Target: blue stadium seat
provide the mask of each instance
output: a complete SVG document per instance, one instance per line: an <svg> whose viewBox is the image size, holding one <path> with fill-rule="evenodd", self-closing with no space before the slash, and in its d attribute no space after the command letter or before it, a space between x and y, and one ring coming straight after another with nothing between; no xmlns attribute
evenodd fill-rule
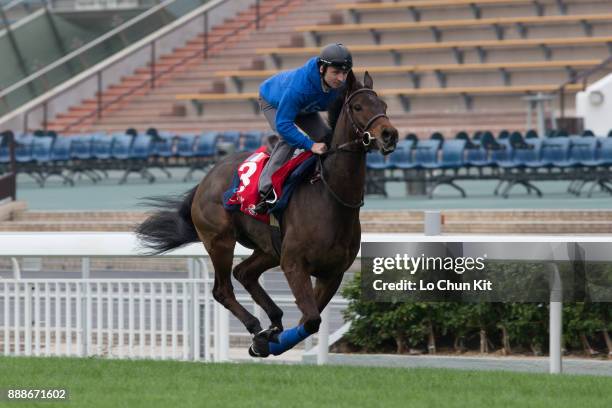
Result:
<svg viewBox="0 0 612 408"><path fill-rule="evenodd" d="M107 160L111 158L111 154L114 138L105 134L94 134L92 140L92 144L91 151L93 157L99 160Z"/></svg>
<svg viewBox="0 0 612 408"><path fill-rule="evenodd" d="M503 160L497 161L497 165L504 170L504 172L498 185L495 190L496 195L503 182L508 184L501 193L502 197L508 198L510 190L516 185L522 185L526 188L529 195L533 189L539 197L542 197L542 193L531 181L532 177L526 170L532 165L536 170L539 166L542 141L540 138L536 139L529 139L525 141L520 137L513 137L520 133L516 132L509 137L509 145L513 147L511 156Z"/></svg>
<svg viewBox="0 0 612 408"><path fill-rule="evenodd" d="M71 158L78 160L89 160L93 158L92 151L92 147L94 136L93 134L86 134L82 135L69 136L72 140L71 147Z"/></svg>
<svg viewBox="0 0 612 408"><path fill-rule="evenodd" d="M588 167L612 166L612 138L596 138L598 143L595 154L595 159L589 160L585 160L581 161L581 164Z"/></svg>
<svg viewBox="0 0 612 408"><path fill-rule="evenodd" d="M125 135L128 137L118 136L115 140L113 151L119 145L121 148L116 158L122 161L121 167L125 169L124 173L118 184L124 184L131 173L138 173L150 183L154 182L156 178L149 170L149 160L152 156L153 146L153 137L148 134L135 135L137 136ZM129 146L127 157L123 158L125 156L124 149L126 145Z"/></svg>
<svg viewBox="0 0 612 408"><path fill-rule="evenodd" d="M584 181L593 183L588 193L588 197L591 197L596 187L600 187L600 189L612 195L612 182L611 178L612 156L612 137L596 137L598 146L597 146L595 154L595 159L581 161L581 164L586 167L585 171L588 176L588 178Z"/></svg>
<svg viewBox="0 0 612 408"><path fill-rule="evenodd" d="M45 164L49 164L51 161L51 153L53 142L53 138L45 136L40 137L34 137L32 144L32 156L33 160L37 162L38 165Z"/></svg>
<svg viewBox="0 0 612 408"><path fill-rule="evenodd" d="M558 167L566 167L565 164L569 163L570 145L570 137L558 137L554 138L544 139L540 144L540 148L539 159L530 160L526 162L526 166L532 168L551 168L556 166ZM533 142L540 139L533 139L528 142ZM558 166L554 163L560 164Z"/></svg>
<svg viewBox="0 0 612 408"><path fill-rule="evenodd" d="M492 165L493 161L489 157L489 150L482 144L477 144L471 149L467 149L466 156L466 164L471 167L484 168Z"/></svg>
<svg viewBox="0 0 612 408"><path fill-rule="evenodd" d="M236 152L239 148L240 142L240 132L234 131L227 131L219 134L219 141L221 142L225 142L234 144Z"/></svg>
<svg viewBox="0 0 612 408"><path fill-rule="evenodd" d="M152 137L148 135L139 135L134 138L129 154L129 158L133 160L146 160L152 155L153 149Z"/></svg>
<svg viewBox="0 0 612 408"><path fill-rule="evenodd" d="M218 144L222 137L218 132L205 132L196 139L195 144L195 150L194 155L189 164L189 169L183 180L186 181L191 180L193 173L198 170L207 171L212 165L217 155ZM225 142L231 144L233 151L236 147L231 139L229 142Z"/></svg>
<svg viewBox="0 0 612 408"><path fill-rule="evenodd" d="M431 169L454 170L453 174L448 174L444 172L440 175L433 176L432 179L433 183L429 190L428 195L431 199L433 196L434 190L441 185L448 185L461 193L462 197L467 197L464 189L457 185L455 182L459 169L463 167L465 163L464 158L465 152L465 148L467 141L464 139L453 139L449 140L445 140L441 149L441 157L439 161L429 161L422 164L423 168Z"/></svg>
<svg viewBox="0 0 612 408"><path fill-rule="evenodd" d="M185 158L190 158L194 156L195 152L194 148L194 144L196 139L196 136L192 134L183 134L178 136L177 149L177 156Z"/></svg>
<svg viewBox="0 0 612 408"><path fill-rule="evenodd" d="M96 183L103 179L95 170L97 156L94 155L94 145L95 143L99 153L103 153L103 149L107 138L106 134L102 132L85 134L70 136L71 142L70 156L72 160L71 169L71 176L75 174L81 174L86 176Z"/></svg>
<svg viewBox="0 0 612 408"><path fill-rule="evenodd" d="M584 163L588 162L595 161L597 156L598 138L594 137L574 136L569 136L570 148L569 159L564 163L555 162L554 165L563 168L570 168L574 170L573 176L568 187L568 192L577 196L581 194L582 189L585 185L592 177L592 173Z"/></svg>
<svg viewBox="0 0 612 408"><path fill-rule="evenodd" d="M69 137L58 137L53 144L51 151L51 160L56 163L58 162L65 163L70 161L71 157L71 152L73 139Z"/></svg>
<svg viewBox="0 0 612 408"><path fill-rule="evenodd" d="M118 160L127 160L130 156L130 152L132 144L134 138L132 136L125 134L117 134L113 136L113 141L111 151L111 157Z"/></svg>
<svg viewBox="0 0 612 408"><path fill-rule="evenodd" d="M414 168L415 166L413 159L413 147L416 143L412 140L402 140L397 143L395 151L389 155L388 164L390 168L400 169L405 170Z"/></svg>
<svg viewBox="0 0 612 408"><path fill-rule="evenodd" d="M257 150L262 144L262 140L265 133L255 131L253 132L248 132L244 134L243 143L242 147L239 151L247 151L249 152Z"/></svg>
<svg viewBox="0 0 612 408"><path fill-rule="evenodd" d="M365 188L366 194L379 194L386 197L387 195L385 184L385 170L391 168L390 164L386 162L386 157L381 154L377 149L366 154L366 167L368 170L366 173L366 184Z"/></svg>
<svg viewBox="0 0 612 408"><path fill-rule="evenodd" d="M46 167L43 178L43 185L48 178L55 175L63 179L63 183L74 186L74 182L71 176L72 172L69 166L71 159L71 146L73 139L70 137L65 136L63 137L57 137L52 145L50 153L50 165Z"/></svg>
<svg viewBox="0 0 612 408"><path fill-rule="evenodd" d="M170 158L174 155L173 149L175 137L172 133L166 132L158 132L157 135L158 137L152 142L152 146L151 155L158 157Z"/></svg>
<svg viewBox="0 0 612 408"><path fill-rule="evenodd" d="M155 132L149 132L146 134L153 135L151 151L152 161L149 166L149 168L159 168L168 178L172 178L172 174L166 169L170 164L171 157L174 157L175 142L177 138L172 132L159 132L155 130Z"/></svg>
<svg viewBox="0 0 612 408"><path fill-rule="evenodd" d="M423 140L419 140L416 145L415 150L414 157L415 167L420 168L435 168L438 163L438 151L442 142L440 139L436 138L435 139Z"/></svg>
<svg viewBox="0 0 612 408"><path fill-rule="evenodd" d="M465 165L465 148L468 140L462 139L456 139L454 140L446 140L442 146L441 168L446 169L459 169Z"/></svg>
<svg viewBox="0 0 612 408"><path fill-rule="evenodd" d="M367 153L366 158L366 165L368 169L377 170L384 170L390 168L390 164L386 162L386 158L378 150Z"/></svg>
<svg viewBox="0 0 612 408"><path fill-rule="evenodd" d="M34 139L33 135L22 135L15 138L15 144L16 142L15 151L15 158L18 163L29 163L33 161L32 151Z"/></svg>
<svg viewBox="0 0 612 408"><path fill-rule="evenodd" d="M195 151L194 156L201 158L210 158L216 156L217 152L217 144L221 137L218 132L206 132L200 135L195 143Z"/></svg>

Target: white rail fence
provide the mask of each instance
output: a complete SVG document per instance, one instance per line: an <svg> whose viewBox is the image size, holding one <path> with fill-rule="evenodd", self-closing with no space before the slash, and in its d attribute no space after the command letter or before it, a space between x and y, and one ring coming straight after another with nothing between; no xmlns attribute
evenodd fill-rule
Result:
<svg viewBox="0 0 612 408"><path fill-rule="evenodd" d="M205 321L210 320L210 312L220 314L219 308L205 296L207 292L201 288L206 283L196 280L163 280L158 282L149 280L93 280L81 281L73 279L69 280L0 280L0 296L3 302L2 332L3 353L7 355L64 356L104 356L120 358L152 358L188 360L200 359L199 347L200 305L205 311ZM220 347L220 343L208 336L203 336L203 355L205 360L210 360L221 353L212 346ZM212 332L219 332L218 326ZM221 321L216 317L212 322Z"/></svg>
<svg viewBox="0 0 612 408"><path fill-rule="evenodd" d="M201 245L191 245L163 256L189 259L189 279L89 279L90 257L130 257L139 256L135 235L128 233L0 233L0 257L82 257L82 279L0 279L0 353L11 355L109 356L115 358L144 358L215 361L227 361L229 357L229 312L213 300L211 290L213 281L204 262L206 255ZM612 242L612 237L548 236L474 236L426 236L414 234L363 234L363 242ZM550 373L561 373L562 303L550 300ZM329 306L323 313L323 320L318 337L317 360L320 365L327 361L329 335ZM251 251L238 245L235 252L235 257L247 257ZM509 259L506 253L489 254L489 259ZM278 298L274 299L281 305L294 302L290 297ZM345 299L334 298L331 304L346 305ZM560 290L561 282L556 280L552 292ZM529 254L517 254L510 259L522 259ZM612 254L607 254L605 260L612 261ZM261 311L255 308L256 315L261 316ZM14 275L20 276L17 267Z"/></svg>
<svg viewBox="0 0 612 408"><path fill-rule="evenodd" d="M230 361L230 312L212 298L213 274L208 270L207 256L201 245L192 245L161 257L185 258L188 265L189 279L90 279L91 257L117 258L139 256L135 237L128 233L0 233L0 256L11 256L14 279L0 279L0 354L19 356L97 356L115 358L140 358L203 361ZM81 257L81 279L23 279L20 265L16 257ZM272 296L279 306L294 304L292 296ZM247 257L252 251L239 246L235 253L236 257ZM321 364L326 361L327 347L322 345L318 360ZM348 302L336 296L330 305L343 306ZM261 308L254 304L253 313L259 318L264 317ZM236 296L240 302L252 302L249 296ZM306 341L306 348L311 348L313 340ZM324 319L328 321L328 313L324 312Z"/></svg>

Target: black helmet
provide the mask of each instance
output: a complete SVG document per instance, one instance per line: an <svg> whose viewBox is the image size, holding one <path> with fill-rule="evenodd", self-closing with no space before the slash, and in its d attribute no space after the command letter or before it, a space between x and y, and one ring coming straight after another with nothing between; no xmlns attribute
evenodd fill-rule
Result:
<svg viewBox="0 0 612 408"><path fill-rule="evenodd" d="M348 49L343 44L337 43L327 45L322 49L318 59L319 66L332 66L347 71L351 70L353 65L352 55Z"/></svg>

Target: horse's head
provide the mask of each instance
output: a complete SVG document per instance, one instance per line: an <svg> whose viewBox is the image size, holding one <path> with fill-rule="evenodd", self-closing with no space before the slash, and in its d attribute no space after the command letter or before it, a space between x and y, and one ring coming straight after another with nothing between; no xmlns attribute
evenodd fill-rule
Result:
<svg viewBox="0 0 612 408"><path fill-rule="evenodd" d="M346 97L344 105L345 114L347 115L349 123L358 137L362 139L363 144L368 152L373 148L380 150L384 156L394 151L398 140L398 130L391 124L389 119L386 115L387 104L381 100L373 89L373 80L367 71L365 72L363 85L359 83L351 71L347 77L346 86Z"/></svg>

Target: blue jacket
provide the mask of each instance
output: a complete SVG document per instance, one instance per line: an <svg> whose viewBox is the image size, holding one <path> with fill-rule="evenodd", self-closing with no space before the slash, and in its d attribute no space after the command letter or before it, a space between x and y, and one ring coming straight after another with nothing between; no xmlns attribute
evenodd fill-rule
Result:
<svg viewBox="0 0 612 408"><path fill-rule="evenodd" d="M259 89L260 95L264 100L277 109L276 120L276 129L279 134L286 142L295 147L310 150L314 142L298 130L294 122L299 114L325 111L338 95L340 90L330 89L328 93L323 90L316 56L309 60L305 65L297 69L276 74L262 83Z"/></svg>

